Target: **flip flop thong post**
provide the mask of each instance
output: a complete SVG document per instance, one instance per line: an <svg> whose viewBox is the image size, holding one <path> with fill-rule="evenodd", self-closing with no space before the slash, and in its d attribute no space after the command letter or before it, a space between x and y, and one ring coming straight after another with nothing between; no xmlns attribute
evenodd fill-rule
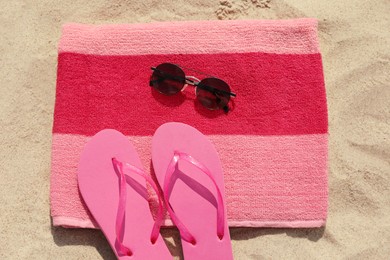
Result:
<svg viewBox="0 0 390 260"><path fill-rule="evenodd" d="M173 259L161 236L159 230L163 213L161 202L156 221L154 221L150 211L146 186L146 181L157 191L157 186L149 176L142 170L142 166L137 153L128 139L117 130L107 129L96 134L86 145L82 153L79 165L78 176L79 189L88 208L105 235L118 259Z"/></svg>
<svg viewBox="0 0 390 260"><path fill-rule="evenodd" d="M186 124L173 122L164 124L157 129L152 139L152 160L156 177L162 189L165 205L174 223L178 228L181 236L184 256L185 260L233 259L231 243L226 214L226 209L224 199L224 182L222 169L218 154L213 145L201 132Z"/></svg>

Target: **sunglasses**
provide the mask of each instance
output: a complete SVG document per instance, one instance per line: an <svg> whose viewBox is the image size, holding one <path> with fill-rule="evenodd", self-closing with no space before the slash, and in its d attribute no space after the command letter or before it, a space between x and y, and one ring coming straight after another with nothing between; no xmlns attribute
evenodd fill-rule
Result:
<svg viewBox="0 0 390 260"><path fill-rule="evenodd" d="M163 63L155 67L151 68L153 72L150 81L149 85L159 92L166 95L174 95L184 90L188 85L195 86L195 94L198 101L205 107L211 110L222 109L227 113L229 110L228 104L231 97L236 97L236 94L231 92L229 85L221 79L214 77L198 71L197 72L209 76L207 78L200 80L192 76L186 76L182 68L175 64L169 63Z"/></svg>

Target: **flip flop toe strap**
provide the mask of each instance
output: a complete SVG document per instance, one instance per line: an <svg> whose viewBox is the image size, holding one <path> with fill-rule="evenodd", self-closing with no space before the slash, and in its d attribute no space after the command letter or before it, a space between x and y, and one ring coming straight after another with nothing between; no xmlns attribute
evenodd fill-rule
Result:
<svg viewBox="0 0 390 260"><path fill-rule="evenodd" d="M118 247L118 254L131 256L133 253L128 247L123 244L123 229L124 221L126 210L127 188L127 184L126 180L125 173L134 173L138 175L143 177L151 186L154 190L157 195L159 203L159 206L154 225L152 230L150 239L153 244L157 241L159 234L163 218L163 205L161 196L158 190L157 186L150 176L146 175L146 173L140 169L128 163L122 162L113 157L112 161L114 168L116 172L119 176L120 185L119 186L119 200L117 213L116 220L116 239Z"/></svg>
<svg viewBox="0 0 390 260"><path fill-rule="evenodd" d="M217 236L222 240L224 236L225 226L224 203L222 195L217 183L210 170L204 165L190 155L186 153L178 151L175 151L173 157L168 166L164 181L163 194L164 202L172 220L179 230L182 238L189 243L196 244L196 240L185 225L179 219L175 213L169 202L169 185L172 177L180 160L186 161L190 163L196 167L209 177L216 189L217 193Z"/></svg>

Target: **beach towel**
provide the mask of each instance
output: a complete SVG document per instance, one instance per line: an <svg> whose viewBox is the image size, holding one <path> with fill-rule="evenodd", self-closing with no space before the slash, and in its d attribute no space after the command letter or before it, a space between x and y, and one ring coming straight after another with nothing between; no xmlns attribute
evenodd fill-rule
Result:
<svg viewBox="0 0 390 260"><path fill-rule="evenodd" d="M154 131L162 124L168 122L181 122L191 125L209 137L218 151L224 171L226 203L229 226L264 227L320 227L326 223L328 196L327 173L328 127L327 108L322 63L317 34L317 20L306 18L290 20L245 20L223 21L160 22L144 24L98 25L67 24L63 26L59 47L57 80L52 142L52 158L50 191L51 213L54 226L97 228L80 196L77 183L77 169L82 149L91 136L106 128L116 129L126 135L136 147L145 169L151 169L151 141ZM186 74L202 79L206 77L200 71L220 78L227 82L237 97L232 100L233 109L226 114L222 110L209 111L198 103L190 86L179 96L163 96L149 86L151 67L165 62L175 63L183 67ZM169 219L165 224L171 226Z"/></svg>

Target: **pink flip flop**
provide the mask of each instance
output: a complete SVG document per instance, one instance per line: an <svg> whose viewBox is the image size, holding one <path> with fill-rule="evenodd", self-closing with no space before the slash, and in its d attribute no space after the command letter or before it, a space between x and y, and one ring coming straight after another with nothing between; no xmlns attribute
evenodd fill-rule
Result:
<svg viewBox="0 0 390 260"><path fill-rule="evenodd" d="M157 186L149 176L144 173L138 154L128 139L118 131L109 129L97 133L86 145L82 153L79 165L78 174L79 189L84 200L94 218L105 235L118 259L173 259L159 232L161 221L163 215L161 199L156 221L154 221L149 208L146 181L157 191Z"/></svg>
<svg viewBox="0 0 390 260"><path fill-rule="evenodd" d="M194 260L221 259L226 260L233 259L230 236L227 222L224 198L224 185L222 167L216 150L211 142L201 133L191 126L181 123L166 123L158 128L153 137L152 144L152 162L157 179L163 191L164 202L173 222L179 230L181 235L184 258L188 260Z"/></svg>

